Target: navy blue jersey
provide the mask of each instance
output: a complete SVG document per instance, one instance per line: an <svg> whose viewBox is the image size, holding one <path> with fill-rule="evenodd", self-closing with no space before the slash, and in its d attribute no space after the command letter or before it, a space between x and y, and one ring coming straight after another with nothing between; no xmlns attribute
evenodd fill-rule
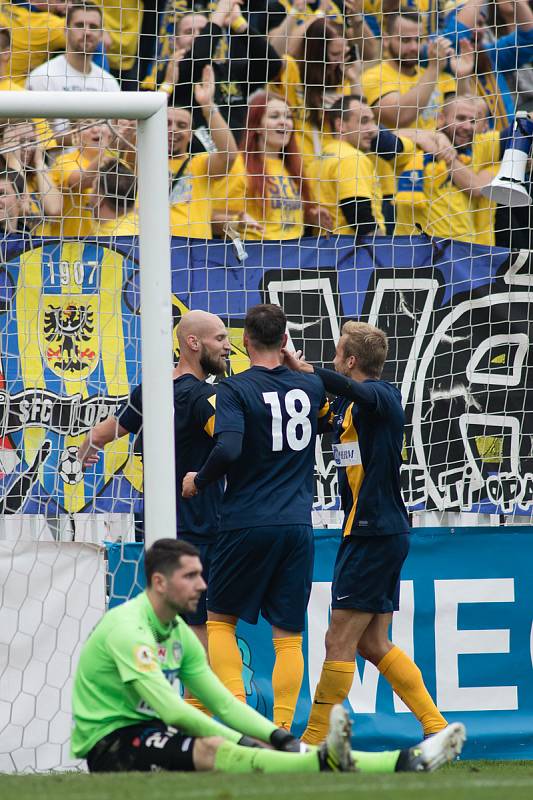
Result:
<svg viewBox="0 0 533 800"><path fill-rule="evenodd" d="M409 532L410 528L407 512L400 491L400 475L405 419L400 392L390 383L380 380L368 379L360 383L323 369L316 369L328 391L337 392L344 387L346 396L338 396L332 401L329 418L334 435L333 453L338 469L339 493L344 514L343 535L389 535Z"/></svg>
<svg viewBox="0 0 533 800"><path fill-rule="evenodd" d="M272 525L311 524L311 511L314 494L313 468L318 417L327 413L328 406L322 382L317 376L296 373L283 366L272 369L256 366L222 381L219 387L214 434L231 431L243 434L242 454L231 465L226 475L227 485L222 507L221 530L227 530Z"/></svg>
<svg viewBox="0 0 533 800"><path fill-rule="evenodd" d="M215 481L199 496L184 500L181 496L183 478L188 471L197 471L208 457L214 445L213 435L214 431L215 400L218 387L205 383L189 373L174 380L174 424L177 510L177 533L191 533L197 535L198 541L207 542L213 540L218 530L223 489L223 480ZM117 415L120 425L131 433L139 433L142 426L142 398L141 387L139 386L132 392L129 402L123 405Z"/></svg>

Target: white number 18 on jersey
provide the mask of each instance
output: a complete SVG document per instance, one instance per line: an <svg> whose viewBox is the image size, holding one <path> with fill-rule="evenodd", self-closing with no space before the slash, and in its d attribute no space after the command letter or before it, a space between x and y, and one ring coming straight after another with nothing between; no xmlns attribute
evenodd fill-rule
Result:
<svg viewBox="0 0 533 800"><path fill-rule="evenodd" d="M309 413L311 409L311 403L307 394L302 389L291 389L284 397L285 408L289 418L286 426L285 437L288 446L296 452L306 448L312 438L312 427L309 418ZM282 451L284 435L280 398L278 392L263 392L264 403L270 406L272 418L272 451ZM300 407L298 411L296 406L297 402Z"/></svg>

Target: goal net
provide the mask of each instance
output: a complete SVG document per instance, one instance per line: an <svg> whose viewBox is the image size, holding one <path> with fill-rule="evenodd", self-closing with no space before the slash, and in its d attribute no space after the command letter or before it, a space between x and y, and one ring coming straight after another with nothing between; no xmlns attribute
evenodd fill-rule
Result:
<svg viewBox="0 0 533 800"><path fill-rule="evenodd" d="M264 301L281 305L288 318L289 345L315 364L331 366L344 321L360 318L385 330L390 348L384 377L400 389L407 418L401 470L403 496L414 526L530 524L533 504L532 424L530 395L531 179L533 13L527 0L505 3L352 0L170 1L142 6L134 0L106 0L102 3L0 3L0 409L0 771L68 767L70 681L79 647L108 602L103 541L152 541L175 530L171 371L180 354L175 327L186 312L203 308L222 317L231 338L228 375L249 366L241 334L247 308ZM82 470L78 450L94 426L117 413L143 378L143 445L132 435L107 444L96 463ZM342 519L332 445L327 435L316 440L314 527L337 529ZM516 193L510 206L491 193L496 182Z"/></svg>

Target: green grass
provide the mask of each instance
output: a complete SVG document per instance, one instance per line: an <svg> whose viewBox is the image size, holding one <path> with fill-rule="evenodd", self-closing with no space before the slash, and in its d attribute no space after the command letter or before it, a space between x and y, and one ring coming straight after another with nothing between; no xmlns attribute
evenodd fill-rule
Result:
<svg viewBox="0 0 533 800"><path fill-rule="evenodd" d="M9 776L0 774L0 799L5 800L106 800L323 800L447 800L530 800L533 796L533 761L495 762L479 761L456 764L429 775L398 774L388 775L353 775L331 774L274 776L270 775L175 774L168 773L99 775L67 774Z"/></svg>

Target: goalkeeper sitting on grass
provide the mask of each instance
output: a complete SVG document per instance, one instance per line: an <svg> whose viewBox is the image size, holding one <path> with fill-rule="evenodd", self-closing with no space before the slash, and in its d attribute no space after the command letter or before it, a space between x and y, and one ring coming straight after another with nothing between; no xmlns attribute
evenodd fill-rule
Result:
<svg viewBox="0 0 533 800"><path fill-rule="evenodd" d="M233 773L263 772L268 773L364 770L368 772L431 771L459 754L464 740L464 727L458 722L412 749L378 753L362 753L350 751L350 722L342 705L333 707L327 739L318 748L302 745L297 739L233 697L209 668L202 645L178 614L193 612L205 586L197 549L183 540L161 539L145 552L146 592L107 613L93 631L82 650L74 682L72 755L86 758L91 772L170 770L174 771L217 770ZM179 679L221 722L216 721L182 700L173 684Z"/></svg>

